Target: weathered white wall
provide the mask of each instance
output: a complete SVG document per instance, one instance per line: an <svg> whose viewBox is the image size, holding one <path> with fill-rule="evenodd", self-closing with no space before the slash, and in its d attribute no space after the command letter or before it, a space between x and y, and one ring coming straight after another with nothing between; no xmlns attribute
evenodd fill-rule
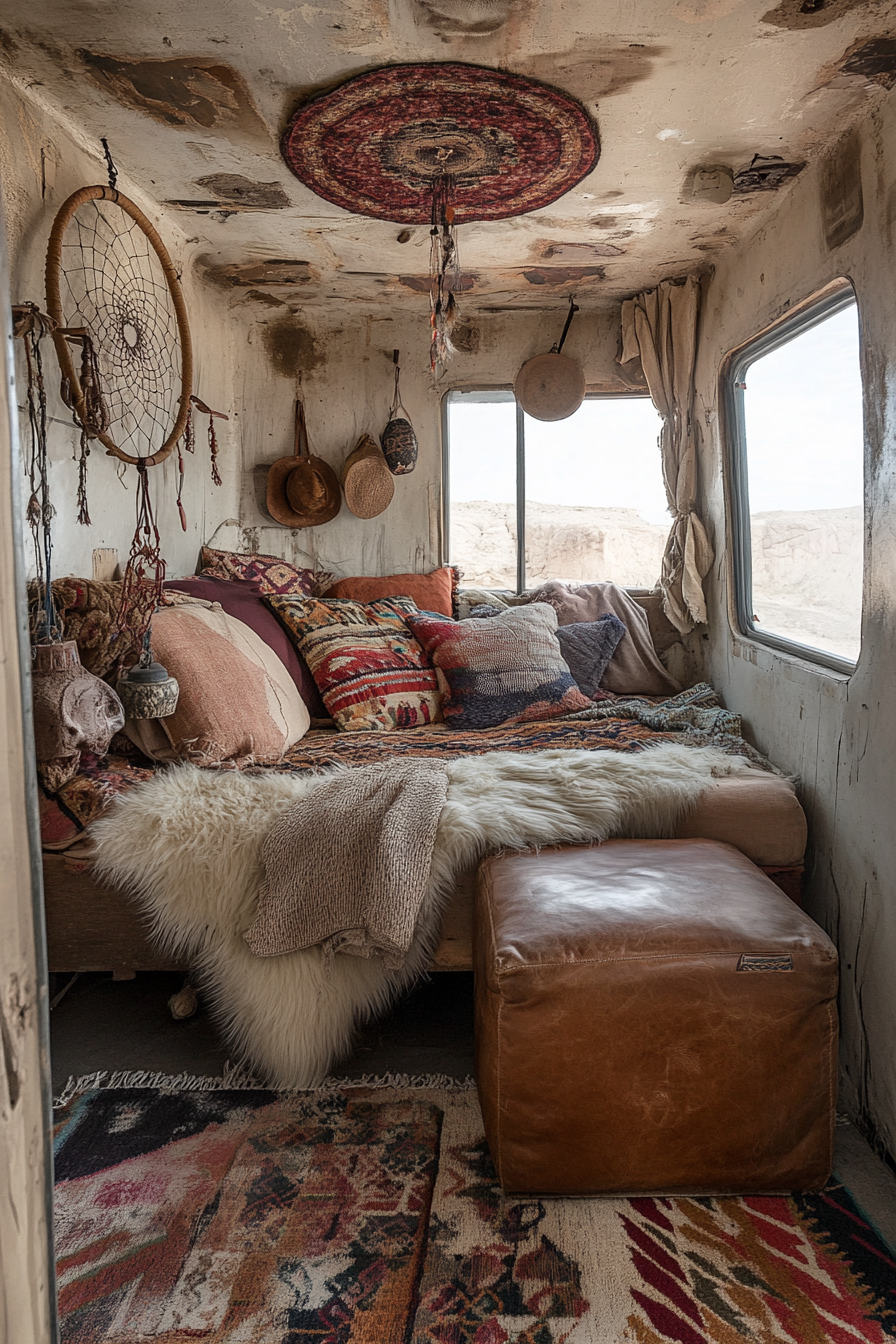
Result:
<svg viewBox="0 0 896 1344"><path fill-rule="evenodd" d="M426 571L441 563L440 525L441 467L440 400L450 388L510 386L523 361L548 350L559 337L565 318L565 302L556 296L549 312L470 314L464 325L464 342L471 348L457 353L437 387L433 385L428 363L429 325L428 297L420 294L420 316L390 318L335 306L331 313L317 309L294 314L285 306L263 323L240 317L240 430L243 446L243 476L239 518L218 533L219 544L244 543L306 563L311 559L341 575ZM292 451L294 398L300 384L312 448L338 472L364 431L377 438L387 422L393 384L392 352L401 349L401 396L417 432L420 450L415 472L395 479L394 500L383 514L366 522L353 517L344 501L338 518L319 528L293 532L274 524L265 511L265 465ZM564 351L582 363L590 391L630 391L617 364L618 314L591 311L576 316Z"/></svg>
<svg viewBox="0 0 896 1344"><path fill-rule="evenodd" d="M741 710L756 741L780 766L798 775L810 823L811 861L808 874L808 908L838 942L842 960L842 1105L872 1126L892 1154L896 1149L896 995L893 990L896 955L896 846L894 842L894 760L896 756L896 447L896 290L893 285L896 185L896 98L873 113L844 152L803 173L768 226L720 260L708 293L698 365L698 407L705 420L703 475L719 558L709 581L710 630L707 673L733 706ZM723 355L840 275L851 278L857 291L863 340L866 430L866 541L862 653L854 676L846 678L740 638L729 623L730 557L726 554L718 375ZM857 205L849 184L849 166L859 160L865 223L845 243L828 248L822 222Z"/></svg>
<svg viewBox="0 0 896 1344"><path fill-rule="evenodd" d="M90 154L56 121L0 79L0 178L7 202L7 225L13 302L33 301L46 310L44 272L47 241L56 211L76 188L107 181L101 158ZM59 395L59 370L51 340L42 342L50 421L51 497L58 514L54 531L54 575L91 576L93 548L116 548L124 566L135 527L135 470L128 467L122 484L115 473L116 461L95 443L90 456L88 490L91 526L79 526L76 521L77 464L73 459L80 437ZM170 577L194 572L200 542L224 519L235 513L239 477L237 423L217 421L222 487L212 485L205 442L206 418L198 417L196 459L187 458L184 502L189 528L183 533L176 509L177 474L176 453L152 473L153 499ZM192 246L186 235L174 228L122 173L118 186L138 204L157 227L183 277L195 353L195 390L207 404L232 416L234 396L232 325L219 292L196 282L189 262ZM21 342L16 342L18 403L25 406L25 371ZM28 432L25 417L21 422L23 454L27 454Z"/></svg>

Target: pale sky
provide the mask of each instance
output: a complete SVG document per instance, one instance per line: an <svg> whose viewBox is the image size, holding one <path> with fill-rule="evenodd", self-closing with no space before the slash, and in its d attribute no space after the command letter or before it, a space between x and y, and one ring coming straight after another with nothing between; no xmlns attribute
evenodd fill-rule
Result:
<svg viewBox="0 0 896 1344"><path fill-rule="evenodd" d="M862 503L862 412L856 307L852 306L749 366L745 398L751 510L839 508ZM657 439L661 421L648 398L587 399L576 413L564 421L548 423L526 417L527 499L539 502L598 507L633 507L649 522L668 522ZM515 500L515 402L493 404L449 403L451 499L458 502L480 499L511 503Z"/></svg>

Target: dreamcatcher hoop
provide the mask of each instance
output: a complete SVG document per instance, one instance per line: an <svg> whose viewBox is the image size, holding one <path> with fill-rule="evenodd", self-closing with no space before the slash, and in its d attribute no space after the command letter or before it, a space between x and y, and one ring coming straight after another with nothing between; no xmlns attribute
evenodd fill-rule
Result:
<svg viewBox="0 0 896 1344"><path fill-rule="evenodd" d="M97 438L110 454L129 464L157 465L167 459L184 430L189 413L193 374L192 346L185 300L178 276L164 243L150 221L134 203L114 188L97 185L82 188L71 195L60 208L53 225L48 246L46 266L47 310L57 326L52 335L63 378L63 387L68 389L67 402L90 438ZM69 340L91 334L89 328L67 328L62 297L62 284L66 271L63 258L65 235L78 210L91 201L107 201L121 209L137 226L148 242L162 271L173 308L180 348L180 392L177 414L162 445L154 453L133 455L116 444L107 427L98 425L89 405L90 389L84 386L75 366Z"/></svg>

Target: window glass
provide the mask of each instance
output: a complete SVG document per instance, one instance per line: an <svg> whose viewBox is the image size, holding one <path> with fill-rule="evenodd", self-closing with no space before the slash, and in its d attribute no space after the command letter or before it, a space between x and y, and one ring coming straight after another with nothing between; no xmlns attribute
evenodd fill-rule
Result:
<svg viewBox="0 0 896 1344"><path fill-rule="evenodd" d="M611 580L626 586L652 588L658 579L669 523L658 444L661 420L648 397L588 398L574 415L560 422L544 422L518 415L512 393L449 393L448 406L449 558L464 571L464 584L517 588L517 494L523 508L525 557L524 586L533 587L550 578L579 582Z"/></svg>
<svg viewBox="0 0 896 1344"><path fill-rule="evenodd" d="M863 420L857 307L853 301L747 365L743 375L743 418L746 458L745 486L748 492L753 627L855 663L859 655L863 567Z"/></svg>
<svg viewBox="0 0 896 1344"><path fill-rule="evenodd" d="M517 457L515 400L510 393L499 400L485 401L480 394L450 394L448 406L450 533L450 562L461 569L465 586L517 589L517 520L516 487Z"/></svg>

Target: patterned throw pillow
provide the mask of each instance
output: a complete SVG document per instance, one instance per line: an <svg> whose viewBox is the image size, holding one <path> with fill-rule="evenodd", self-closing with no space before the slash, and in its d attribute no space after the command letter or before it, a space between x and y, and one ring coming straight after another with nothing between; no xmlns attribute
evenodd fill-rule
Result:
<svg viewBox="0 0 896 1344"><path fill-rule="evenodd" d="M495 618L451 622L411 615L406 622L431 659L436 669L446 725L459 729L484 729L504 724L548 719L590 707L591 703L579 690L559 649L556 613L545 603L510 609Z"/></svg>
<svg viewBox="0 0 896 1344"><path fill-rule="evenodd" d="M321 600L269 595L265 600L292 633L322 694L324 703L340 730L378 732L425 726L442 718L436 676L421 647L409 631L405 618L418 611L415 602L402 597L365 603L344 599Z"/></svg>
<svg viewBox="0 0 896 1344"><path fill-rule="evenodd" d="M582 622L558 627L557 635L562 655L575 681L584 694L593 699L607 697L607 693L599 691L600 682L618 644L626 632L626 625L614 615L609 613L592 622Z"/></svg>
<svg viewBox="0 0 896 1344"><path fill-rule="evenodd" d="M279 557L265 554L242 554L217 550L202 545L199 560L199 570L202 575L227 579L252 580L258 583L263 594L294 594L314 596L323 591L333 583L332 573L297 567Z"/></svg>

